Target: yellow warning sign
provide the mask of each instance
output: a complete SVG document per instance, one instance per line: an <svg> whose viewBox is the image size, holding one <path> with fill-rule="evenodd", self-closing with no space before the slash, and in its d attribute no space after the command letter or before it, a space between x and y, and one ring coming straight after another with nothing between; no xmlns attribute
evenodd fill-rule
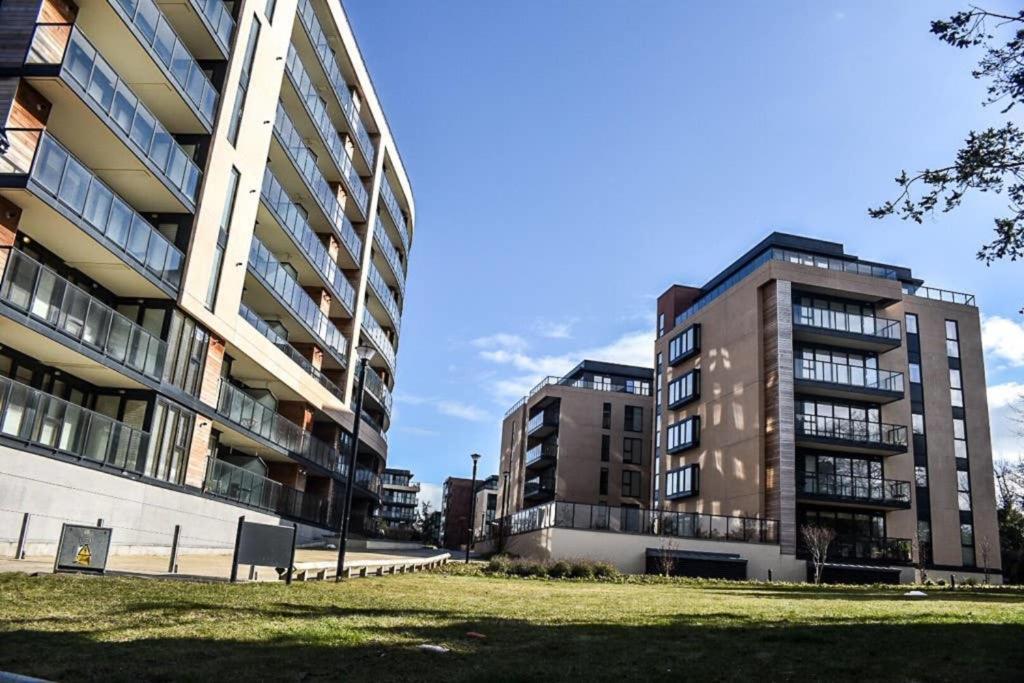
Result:
<svg viewBox="0 0 1024 683"><path fill-rule="evenodd" d="M75 556L75 564L85 566L91 566L91 551L89 545L85 544L78 547Z"/></svg>

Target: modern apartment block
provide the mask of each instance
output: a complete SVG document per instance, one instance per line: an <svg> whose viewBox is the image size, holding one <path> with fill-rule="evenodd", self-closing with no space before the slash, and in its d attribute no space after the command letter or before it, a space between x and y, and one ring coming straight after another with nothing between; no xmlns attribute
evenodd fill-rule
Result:
<svg viewBox="0 0 1024 683"><path fill-rule="evenodd" d="M836 565L860 565L858 577L871 577L862 566L908 566L923 553L928 568L966 573L999 567L998 544L986 387L978 309L973 296L925 287L907 268L866 261L845 253L843 245L775 232L701 287L672 286L657 301L655 474L653 496L659 507L673 511L776 520L781 553L803 558L802 526L829 526L837 532L830 552Z"/></svg>
<svg viewBox="0 0 1024 683"><path fill-rule="evenodd" d="M440 528L440 545L445 548L452 549L464 548L470 541L469 532L471 524L471 507L474 494L473 482L470 478L448 477L443 484L442 494Z"/></svg>
<svg viewBox="0 0 1024 683"><path fill-rule="evenodd" d="M484 537L495 520L497 515L497 505L499 482L499 475L492 475L477 483L475 495L474 518L473 524L474 538Z"/></svg>
<svg viewBox="0 0 1024 683"><path fill-rule="evenodd" d="M381 478L382 486L381 506L378 510L378 515L389 529L410 529L416 520L420 485L412 482L413 474L408 470L386 468Z"/></svg>
<svg viewBox="0 0 1024 683"><path fill-rule="evenodd" d="M408 178L341 2L333 1L4 0L0 7L0 409L0 541L9 539L22 511L35 514L29 540L55 543L60 521L104 521L115 527L114 544L146 544L178 522L192 544L232 542L236 518L299 521L304 535L337 529L350 449L355 448L354 530L379 504L415 209ZM371 347L360 444L352 445L358 346Z"/></svg>
<svg viewBox="0 0 1024 683"><path fill-rule="evenodd" d="M651 448L654 419L652 383L654 375L651 369L585 359L564 377L547 377L506 412L502 427L500 469L503 479L497 503L502 517L550 501L560 501L637 508L649 508L651 497Z"/></svg>

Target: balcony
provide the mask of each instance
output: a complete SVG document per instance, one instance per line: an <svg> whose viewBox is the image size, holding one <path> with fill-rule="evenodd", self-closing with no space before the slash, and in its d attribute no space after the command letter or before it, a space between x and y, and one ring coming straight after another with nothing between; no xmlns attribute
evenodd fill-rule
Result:
<svg viewBox="0 0 1024 683"><path fill-rule="evenodd" d="M287 340L282 337L272 328L254 311L244 304L240 304L240 316L273 344L306 372L313 377L339 400L344 401L344 392L318 369L313 366L311 362L299 353Z"/></svg>
<svg viewBox="0 0 1024 683"><path fill-rule="evenodd" d="M372 141L360 117L351 94L349 85L343 75L335 57L335 50L331 45L323 31L310 0L299 0L297 11L309 48L316 56L316 62L322 70L339 106L343 118L349 125L357 146L363 155L367 171L373 167L375 155ZM304 50L307 44L303 40L300 44L300 50Z"/></svg>
<svg viewBox="0 0 1024 683"><path fill-rule="evenodd" d="M289 487L266 477L221 460L209 459L207 465L206 477L203 486L203 492L209 495L296 520L320 526L333 528L328 515L329 503L327 499Z"/></svg>
<svg viewBox="0 0 1024 683"><path fill-rule="evenodd" d="M849 475L797 472L797 498L799 502L827 502L834 505L883 510L909 509L911 505L911 484L907 481Z"/></svg>
<svg viewBox="0 0 1024 683"><path fill-rule="evenodd" d="M828 450L881 455L893 455L905 453L908 447L908 439L906 426L830 417L796 414L795 420L796 445Z"/></svg>
<svg viewBox="0 0 1024 683"><path fill-rule="evenodd" d="M526 501L534 503L552 499L555 494L555 487L553 479L549 479L533 478L525 482L524 489L524 501Z"/></svg>
<svg viewBox="0 0 1024 683"><path fill-rule="evenodd" d="M361 220L366 218L368 205L368 193L345 148L343 141L339 136L325 105L293 46L289 45L286 66L287 81L292 87L283 89L281 94L282 100L292 111L301 110L306 112L308 120L292 120L305 140L311 140L318 144L314 151L319 159L329 159L334 163L328 174L343 180L347 193L358 210L354 217Z"/></svg>
<svg viewBox="0 0 1024 683"><path fill-rule="evenodd" d="M28 82L53 104L46 127L49 133L67 141L81 161L134 205L145 211L190 213L195 210L201 171L155 115L78 28L71 24L37 24L27 59Z"/></svg>
<svg viewBox="0 0 1024 683"><path fill-rule="evenodd" d="M907 295L915 296L932 300L969 306L976 306L975 296L972 294L959 292L937 288L923 286L915 286L904 283L903 288L903 293Z"/></svg>
<svg viewBox="0 0 1024 683"><path fill-rule="evenodd" d="M828 561L843 563L909 565L912 560L912 543L911 539L844 536L840 535L833 541L827 554ZM808 550L801 543L797 549L797 557L809 558Z"/></svg>
<svg viewBox="0 0 1024 683"><path fill-rule="evenodd" d="M326 287L331 295L331 306L330 315L334 317L352 317L355 299L355 290L338 264L294 204L282 200L287 197L268 168L265 172L261 194L263 201L265 219L269 216L273 220L257 220L256 236L273 253L292 253L297 250L304 258L293 263L300 283L316 287ZM352 237L358 240L353 232Z"/></svg>
<svg viewBox="0 0 1024 683"><path fill-rule="evenodd" d="M150 440L149 434L97 412L86 409L8 378L0 375L0 435L39 448L79 458L86 461L140 474L146 471Z"/></svg>
<svg viewBox="0 0 1024 683"><path fill-rule="evenodd" d="M401 314L398 303L376 266L371 261L368 276L371 290L378 305L373 307L381 309L374 314L382 313L386 315L397 336L400 332Z"/></svg>
<svg viewBox="0 0 1024 683"><path fill-rule="evenodd" d="M541 443L529 449L526 454L525 465L526 469L543 469L552 466L556 462L558 450L557 443Z"/></svg>
<svg viewBox="0 0 1024 683"><path fill-rule="evenodd" d="M380 182L380 197L382 198L399 236L405 253L408 254L410 247L410 240L408 230L405 219L397 200L386 177Z"/></svg>
<svg viewBox="0 0 1024 683"><path fill-rule="evenodd" d="M20 251L11 250L0 286L0 300L21 316L12 316L1 306L5 316L21 324L5 324L0 331L0 342L59 367L67 366L84 379L95 383L116 386L139 386L114 372L106 372L100 367L90 367L90 363L81 357L131 370L159 384L162 380L166 354L166 343L101 301ZM65 349L54 348L54 342L75 353L69 355ZM36 332L43 332L45 339L29 332L33 327ZM21 326L26 322L32 324L30 329Z"/></svg>
<svg viewBox="0 0 1024 683"><path fill-rule="evenodd" d="M794 362L794 374L796 389L799 393L883 404L902 399L904 395L904 375L898 372L831 362L796 358Z"/></svg>
<svg viewBox="0 0 1024 683"><path fill-rule="evenodd" d="M357 486L365 490L378 498L381 492L381 487L380 476L368 468L357 467L355 481Z"/></svg>
<svg viewBox="0 0 1024 683"><path fill-rule="evenodd" d="M75 22L110 61L116 72L124 81L139 89L147 104L162 121L174 122L177 133L208 134L212 131L219 96L202 68L154 0L78 0L79 12Z"/></svg>
<svg viewBox="0 0 1024 683"><path fill-rule="evenodd" d="M395 374L396 362L396 354L393 344L377 321L368 311L364 311L362 318L362 329L373 344L393 376Z"/></svg>
<svg viewBox="0 0 1024 683"><path fill-rule="evenodd" d="M298 458L330 475L338 475L344 472L342 459L335 449L276 412L239 388L221 379L216 412L227 421L229 427L243 430L248 440L240 440L228 434L222 436L221 443L230 446L238 445L259 452L261 444L270 444L287 455Z"/></svg>
<svg viewBox="0 0 1024 683"><path fill-rule="evenodd" d="M543 438L557 431L559 423L559 414L557 410L547 409L535 415L528 420L526 432L529 438Z"/></svg>
<svg viewBox="0 0 1024 683"><path fill-rule="evenodd" d="M899 347L901 343L901 325L899 321L794 304L793 309L794 339L809 344L823 344L863 350L868 350L880 353Z"/></svg>
<svg viewBox="0 0 1024 683"><path fill-rule="evenodd" d="M387 416L390 416L392 410L393 398L390 391L377 372L368 366L365 378L365 388L369 396L373 398L383 410Z"/></svg>
<svg viewBox="0 0 1024 683"><path fill-rule="evenodd" d="M184 260L182 252L50 135L45 132L16 129L7 131L11 146L8 154L0 158L0 192L23 209L20 225L22 230L74 267L121 296L174 297L180 284Z"/></svg>
<svg viewBox="0 0 1024 683"><path fill-rule="evenodd" d="M187 4L182 0L155 0L160 8L177 30L179 35L188 48L197 58L205 60L225 60L230 56L231 43L235 27L235 22L223 0L188 0Z"/></svg>
<svg viewBox="0 0 1024 683"><path fill-rule="evenodd" d="M406 272L400 256L398 252L387 235L386 230L380 227L380 219L378 219L378 229L374 229L374 240L378 247L378 252L382 255L383 259L387 264L395 283L401 297L404 297L405 291Z"/></svg>
<svg viewBox="0 0 1024 683"><path fill-rule="evenodd" d="M289 313L286 317L299 324L288 329L291 334L293 327L297 335L304 332L308 338L302 340L314 343L328 351L324 358L331 357L343 368L347 362L346 352L348 341L335 325L323 312L295 279L257 238L252 238L248 270L270 296L260 296L251 288L247 288L246 293L251 295L256 309L273 307L275 303Z"/></svg>

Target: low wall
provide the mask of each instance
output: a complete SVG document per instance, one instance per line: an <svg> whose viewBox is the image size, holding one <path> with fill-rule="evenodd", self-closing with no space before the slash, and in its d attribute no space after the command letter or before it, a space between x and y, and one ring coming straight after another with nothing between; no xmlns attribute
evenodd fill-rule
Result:
<svg viewBox="0 0 1024 683"><path fill-rule="evenodd" d="M26 555L54 555L63 522L93 525L100 519L112 529L112 554L169 554L175 524L181 526L179 553L229 553L234 543L238 517L244 515L249 522L292 525L278 516L204 497L145 483L36 454L0 446L0 555L14 556L24 513L31 514ZM317 541L326 531L299 524L298 543Z"/></svg>

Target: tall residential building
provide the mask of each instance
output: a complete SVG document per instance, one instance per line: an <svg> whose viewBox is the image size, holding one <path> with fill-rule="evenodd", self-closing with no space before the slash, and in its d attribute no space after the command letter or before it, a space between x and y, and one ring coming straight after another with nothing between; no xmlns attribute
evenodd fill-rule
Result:
<svg viewBox="0 0 1024 683"><path fill-rule="evenodd" d="M474 538L481 538L488 534L491 524L496 518L499 481L498 475L491 475L482 481L478 482L475 494L474 521L473 520Z"/></svg>
<svg viewBox="0 0 1024 683"><path fill-rule="evenodd" d="M442 492L440 528L440 545L445 548L452 549L464 548L469 541L469 531L471 524L471 508L474 492L472 479L457 477L449 477L444 482Z"/></svg>
<svg viewBox="0 0 1024 683"><path fill-rule="evenodd" d="M381 478L382 486L381 506L378 511L378 515L389 529L410 529L416 520L420 485L412 483L413 474L408 470L386 468Z"/></svg>
<svg viewBox="0 0 1024 683"><path fill-rule="evenodd" d="M5 0L0 6L0 247L0 495L6 507L36 513L32 539L57 538L51 520L104 520L116 528L114 543L149 543L178 519L193 543L232 538L236 518L298 520L307 534L337 527L352 440L356 346L372 347L360 442L356 449L355 528L377 505L385 462L407 269L415 212L408 177L340 1L252 2L137 0Z"/></svg>
<svg viewBox="0 0 1024 683"><path fill-rule="evenodd" d="M866 261L845 253L841 244L773 233L702 287L673 286L658 299L656 355L657 417L653 498L669 510L776 519L782 554L805 556L800 529L806 525L832 527L837 533L830 552L837 565L907 565L922 552L929 568L961 572L999 567L998 551L982 557L983 546L998 547L985 374L978 311L973 296L925 287L907 268Z"/></svg>
<svg viewBox="0 0 1024 683"><path fill-rule="evenodd" d="M652 369L585 359L564 377L547 377L506 412L502 427L500 468L503 478L498 503L501 517L550 501L597 504L630 508L648 508L651 500L651 445L654 408L652 390Z"/></svg>

